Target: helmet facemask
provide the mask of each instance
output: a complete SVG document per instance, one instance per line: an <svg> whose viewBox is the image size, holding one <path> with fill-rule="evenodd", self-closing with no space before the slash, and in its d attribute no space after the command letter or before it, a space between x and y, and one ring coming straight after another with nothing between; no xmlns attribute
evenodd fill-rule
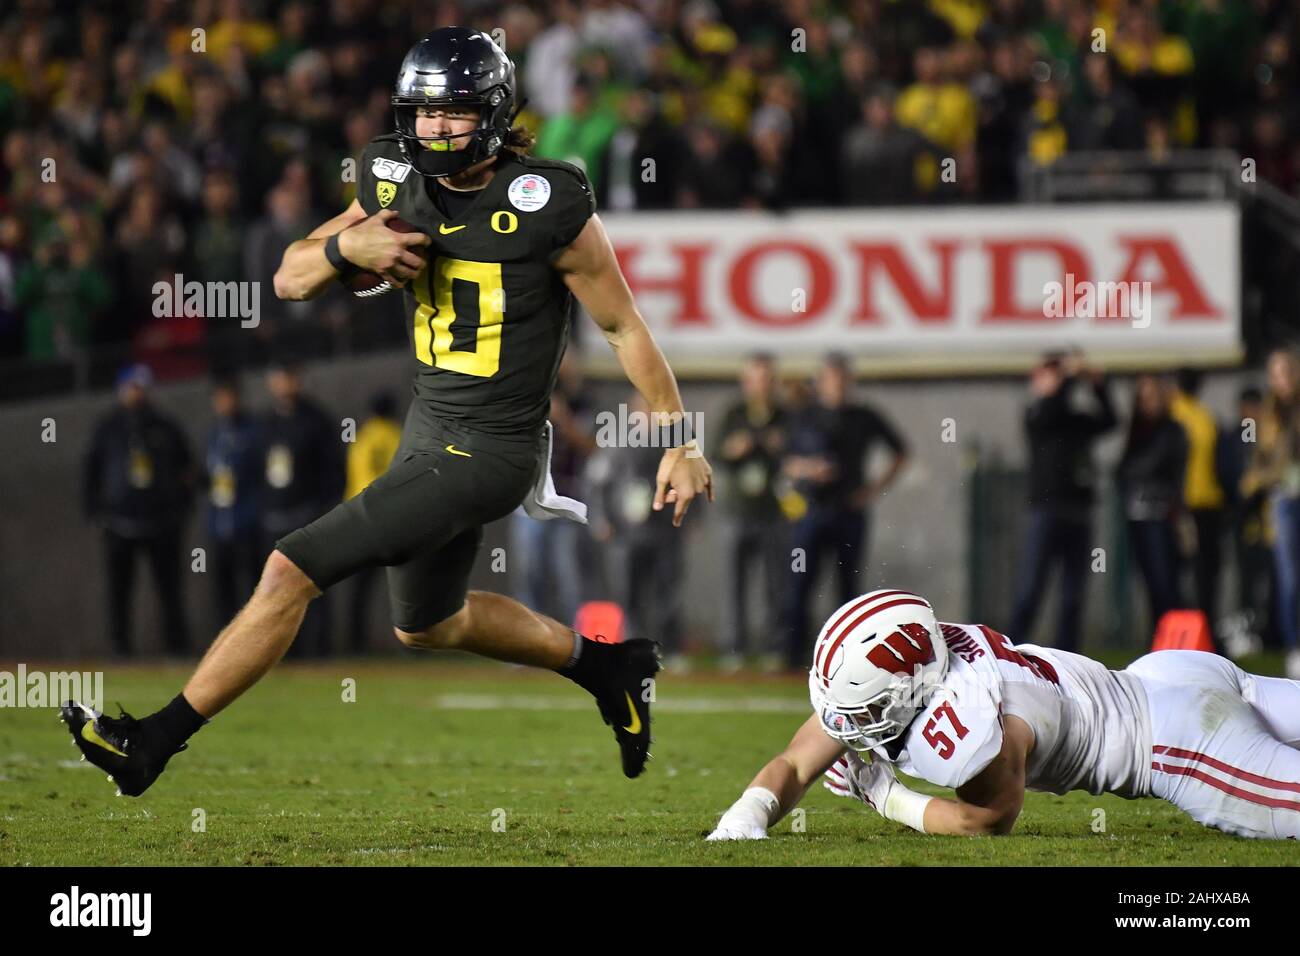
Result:
<svg viewBox="0 0 1300 956"><path fill-rule="evenodd" d="M393 96L396 129L403 154L417 172L426 177L441 178L452 176L497 154L505 141L512 118L509 114L513 98L498 86L485 95L442 97ZM421 138L417 133L419 110L425 107L470 107L479 110L478 128L464 133ZM465 140L463 147L457 148L456 140Z"/></svg>
<svg viewBox="0 0 1300 956"><path fill-rule="evenodd" d="M814 674L810 680L811 697L823 731L833 738L860 752L870 752L895 740L905 733L924 704L917 691L923 687L922 676L918 672L916 684L904 677L869 699L851 708L844 708L835 705L820 686Z"/></svg>

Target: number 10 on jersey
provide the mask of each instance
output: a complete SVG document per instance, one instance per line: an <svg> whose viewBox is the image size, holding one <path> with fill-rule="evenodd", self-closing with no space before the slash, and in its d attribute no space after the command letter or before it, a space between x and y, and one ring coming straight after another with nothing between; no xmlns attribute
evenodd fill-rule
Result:
<svg viewBox="0 0 1300 956"><path fill-rule="evenodd" d="M501 264L437 257L412 284L418 304L414 318L414 350L419 361L439 368L485 378L494 375L499 368L502 324L504 317L504 293ZM456 282L471 283L477 290L471 314L456 314L453 293ZM462 327L476 327L474 349L454 351L452 324L459 320Z"/></svg>

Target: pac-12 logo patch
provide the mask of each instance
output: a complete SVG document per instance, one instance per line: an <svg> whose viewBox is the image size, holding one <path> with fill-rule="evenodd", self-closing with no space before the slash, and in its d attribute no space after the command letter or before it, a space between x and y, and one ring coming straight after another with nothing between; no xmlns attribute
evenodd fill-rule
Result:
<svg viewBox="0 0 1300 956"><path fill-rule="evenodd" d="M381 207L387 208L396 196L397 187L393 182L381 181L376 184L376 194Z"/></svg>
<svg viewBox="0 0 1300 956"><path fill-rule="evenodd" d="M522 211L532 212L543 208L549 200L552 188L547 178L534 174L526 174L518 177L510 184L507 191L508 199L514 207Z"/></svg>

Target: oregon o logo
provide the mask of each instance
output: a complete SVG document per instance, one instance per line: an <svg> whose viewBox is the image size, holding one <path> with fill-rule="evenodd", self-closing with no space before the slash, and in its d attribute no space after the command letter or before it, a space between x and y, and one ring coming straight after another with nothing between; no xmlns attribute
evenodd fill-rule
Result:
<svg viewBox="0 0 1300 956"><path fill-rule="evenodd" d="M499 210L493 214L491 221L491 225L494 231L504 234L508 234L513 232L517 229L518 221L514 213L504 210Z"/></svg>

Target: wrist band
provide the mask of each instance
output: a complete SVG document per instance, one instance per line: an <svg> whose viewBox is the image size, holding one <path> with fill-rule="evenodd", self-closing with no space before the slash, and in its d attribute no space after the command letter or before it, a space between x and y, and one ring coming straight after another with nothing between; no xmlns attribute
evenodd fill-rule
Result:
<svg viewBox="0 0 1300 956"><path fill-rule="evenodd" d="M924 834L924 815L926 807L934 797L917 793L900 784L895 783L886 797L881 813L884 818L901 823Z"/></svg>
<svg viewBox="0 0 1300 956"><path fill-rule="evenodd" d="M685 446L696 440L693 423L690 415L684 413L677 421L658 426L658 447L665 448L673 448Z"/></svg>
<svg viewBox="0 0 1300 956"><path fill-rule="evenodd" d="M763 826L771 826L780 811L780 802L776 794L764 787L751 787L745 791L736 806L743 804L748 808L752 807L755 812L763 815Z"/></svg>
<svg viewBox="0 0 1300 956"><path fill-rule="evenodd" d="M339 274L340 278L346 278L361 271L359 267L344 257L339 248L339 234L335 233L327 238L324 247L325 256L331 265Z"/></svg>

